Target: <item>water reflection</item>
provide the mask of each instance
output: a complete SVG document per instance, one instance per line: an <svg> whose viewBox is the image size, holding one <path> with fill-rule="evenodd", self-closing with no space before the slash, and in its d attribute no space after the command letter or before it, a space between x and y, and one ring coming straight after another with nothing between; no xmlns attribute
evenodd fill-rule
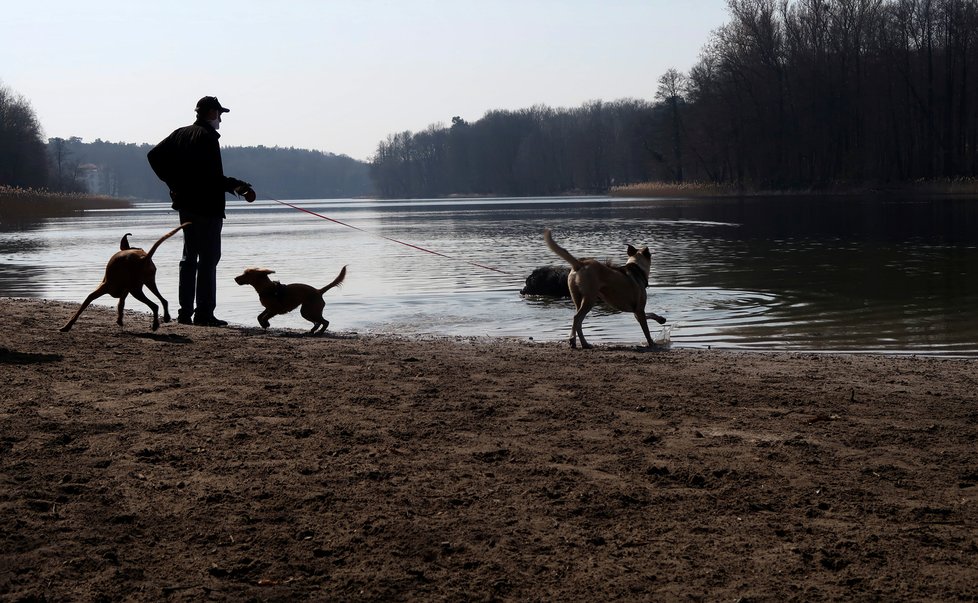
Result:
<svg viewBox="0 0 978 603"><path fill-rule="evenodd" d="M0 295L19 297L37 297L42 296L39 284L40 276L43 272L44 266L20 263L16 258L39 257L47 244L44 238L33 235L43 222L42 220L18 220L0 222Z"/></svg>
<svg viewBox="0 0 978 603"><path fill-rule="evenodd" d="M326 314L335 329L381 332L511 336L560 341L568 336L571 303L519 298L524 277L537 266L561 262L542 244L542 228L553 227L557 241L577 255L623 262L625 244L649 244L654 257L649 309L670 318L672 345L763 349L858 350L978 354L978 323L972 310L978 300L978 243L978 202L960 199L932 200L804 198L631 200L586 198L580 199L487 199L414 202L342 201L298 202L305 207L367 231L356 231L268 201L249 206L233 205L226 223L220 278L220 314L235 323L252 325L260 308L251 289L238 287L230 279L246 266L262 265L276 270L281 281L324 285L344 263L349 266L348 281L341 290L328 293ZM97 283L123 232L133 232L132 244L146 247L175 225L176 217L165 205L149 204L127 210L88 212L80 216L47 220L0 232L0 295L80 301ZM594 343L640 343L643 338L632 316L598 311L584 325ZM174 301L180 239L163 244L156 254L161 291ZM394 244L367 233L399 239L452 256L454 261ZM306 328L298 314L274 318L272 326ZM496 267L511 275L482 270L458 259Z"/></svg>

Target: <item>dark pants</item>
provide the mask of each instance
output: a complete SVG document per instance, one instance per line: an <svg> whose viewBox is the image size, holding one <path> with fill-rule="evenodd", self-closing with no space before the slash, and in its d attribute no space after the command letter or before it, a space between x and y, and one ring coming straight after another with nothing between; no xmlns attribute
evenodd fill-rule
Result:
<svg viewBox="0 0 978 603"><path fill-rule="evenodd" d="M217 268L221 255L221 236L223 224L223 217L204 217L180 212L180 222L193 222L183 230L184 240L183 254L179 267L179 316L188 318L196 311L195 318L199 320L213 317L216 306Z"/></svg>

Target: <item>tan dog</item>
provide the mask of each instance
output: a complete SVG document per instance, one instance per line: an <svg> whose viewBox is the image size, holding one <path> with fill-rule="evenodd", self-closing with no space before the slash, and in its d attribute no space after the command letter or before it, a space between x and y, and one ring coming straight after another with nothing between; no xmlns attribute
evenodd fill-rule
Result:
<svg viewBox="0 0 978 603"><path fill-rule="evenodd" d="M126 298L130 294L135 298L148 306L153 312L152 330L156 331L159 327L158 307L142 291L144 285L161 301L163 308L163 322L170 322L167 302L159 292L155 281L156 267L152 260L152 256L160 244L190 224L188 221L164 235L146 252L140 248L131 248L127 238L132 233L125 233L120 242L120 251L115 253L108 261L102 282L82 303L81 307L64 326L60 328L61 332L68 332L84 310L96 299L106 294L119 298L117 324L123 327L123 314Z"/></svg>
<svg viewBox="0 0 978 603"><path fill-rule="evenodd" d="M270 326L269 318L290 312L301 305L300 315L314 324L309 333L324 332L330 323L322 315L325 304L323 296L328 290L343 283L346 273L345 265L333 281L320 289L304 284L283 284L277 281L271 281L268 276L273 270L261 268L249 268L234 279L237 284L242 285L250 284L254 287L265 310L256 318L264 330Z"/></svg>
<svg viewBox="0 0 978 603"><path fill-rule="evenodd" d="M646 313L647 289L651 263L651 254L647 246L639 250L629 244L627 248L629 258L624 266L613 267L590 258L578 259L554 242L549 229L545 229L544 238L549 248L571 265L572 269L568 276L568 287L576 308L569 342L571 347L576 347L576 340L579 336L583 348L590 348L582 332L582 320L598 301L603 301L621 311L632 312L641 326L650 348L653 344L646 318L652 318L661 324L665 322L664 318L653 313Z"/></svg>

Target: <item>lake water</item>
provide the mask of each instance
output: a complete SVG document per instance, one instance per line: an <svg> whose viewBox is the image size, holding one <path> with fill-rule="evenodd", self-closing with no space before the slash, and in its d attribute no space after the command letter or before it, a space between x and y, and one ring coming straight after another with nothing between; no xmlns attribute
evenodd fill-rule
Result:
<svg viewBox="0 0 978 603"><path fill-rule="evenodd" d="M261 308L252 287L238 287L232 279L246 266L274 268L277 280L325 286L345 264L349 273L344 287L327 293L326 316L335 332L515 337L547 342L567 339L573 311L571 302L520 297L524 279L535 267L562 262L545 247L541 231L550 226L557 241L575 255L625 262L625 244L648 245L654 254L648 310L667 317L669 331L654 325L653 336L676 347L978 355L978 199L905 200L872 198L632 199L591 197L548 199L469 199L414 201L331 200L293 203L363 230L358 231L267 200L251 204L230 200L219 273L218 316L238 325L255 326ZM178 222L165 204L143 204L127 210L86 212L78 216L2 226L0 233L0 295L80 302L100 282L106 261L127 231L132 245L146 248ZM639 344L645 341L633 316L596 308L585 321L585 335L594 344ZM162 244L155 256L160 289L176 311L178 265L182 234ZM272 327L306 329L310 326L296 312L272 319ZM383 240L382 235L448 254L449 259ZM507 275L474 266L463 260L497 268ZM144 310L145 306L130 297L127 307ZM105 296L98 303L112 307L116 300Z"/></svg>

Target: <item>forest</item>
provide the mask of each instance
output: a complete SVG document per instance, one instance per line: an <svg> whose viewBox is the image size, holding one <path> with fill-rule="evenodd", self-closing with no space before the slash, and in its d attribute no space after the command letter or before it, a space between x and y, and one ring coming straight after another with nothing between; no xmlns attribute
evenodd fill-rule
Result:
<svg viewBox="0 0 978 603"><path fill-rule="evenodd" d="M435 124L423 131L392 134L379 143L370 171L380 195L391 197L423 197L456 194L542 195L607 191L612 186L652 180L676 182L694 181L731 184L743 189L821 189L840 186L897 185L922 179L975 178L978 166L978 0L728 0L729 22L714 32L688 74L671 69L659 77L653 101L625 99L613 102L594 101L574 109L553 109L541 106L517 111L492 111L472 124L456 116L450 126Z"/></svg>
<svg viewBox="0 0 978 603"><path fill-rule="evenodd" d="M6 87L0 84L0 186L7 186L24 188L45 187L48 183L48 163L45 145L41 137L41 127L29 102Z"/></svg>
<svg viewBox="0 0 978 603"><path fill-rule="evenodd" d="M0 187L62 193L78 193L147 200L169 200L167 188L150 169L146 156L152 145L101 141L85 142L79 137L43 139L42 128L28 100L0 84ZM254 147L224 147L221 152L226 173L253 183L263 198L293 199L310 198L348 198L374 195L367 163L342 155L302 149L258 146Z"/></svg>
<svg viewBox="0 0 978 603"><path fill-rule="evenodd" d="M346 156L301 149L257 146L253 147L222 147L222 157L226 174L253 183L261 198L292 199L315 198L344 198L372 195L373 191L366 164ZM152 145L144 144L111 143L97 140L88 144L77 138L64 139L52 138L48 143L51 166L50 179L56 190L85 192L121 197L151 200L168 200L168 190L150 169L146 156Z"/></svg>
<svg viewBox="0 0 978 603"><path fill-rule="evenodd" d="M704 50L702 58L676 89L682 91L679 115L683 163L695 177L766 187L816 187L839 183L907 182L919 179L975 177L978 164L978 2L971 0L806 0L791 2L766 0L730 0L731 23L717 31Z"/></svg>
<svg viewBox="0 0 978 603"><path fill-rule="evenodd" d="M656 106L640 100L623 100L610 103L596 101L572 110L557 110L542 106L516 111L492 111L471 125L457 116L449 128L432 126L422 132L393 134L380 143L371 166L371 174L380 195L387 197L434 197L452 194L467 195L494 194L512 196L563 194L569 192L603 192L617 182L633 182L647 180L652 176L649 145L654 135L655 116L663 111Z"/></svg>
<svg viewBox="0 0 978 603"><path fill-rule="evenodd" d="M345 156L299 149L256 147L223 149L226 173L253 182L261 192L275 198L382 197L436 197L452 195L552 195L608 192L612 187L644 182L694 182L727 185L743 191L897 187L921 181L975 179L978 174L978 0L727 0L729 20L706 40L697 63L685 73L673 68L662 74L635 74L649 80L649 99L594 100L573 108L534 107L491 111L471 123L460 115L417 132L396 132L381 140L369 165ZM0 185L75 190L146 199L165 198L166 192L145 163L146 145L54 138L45 143L29 102L0 85ZM636 52L659 52L653 42Z"/></svg>

